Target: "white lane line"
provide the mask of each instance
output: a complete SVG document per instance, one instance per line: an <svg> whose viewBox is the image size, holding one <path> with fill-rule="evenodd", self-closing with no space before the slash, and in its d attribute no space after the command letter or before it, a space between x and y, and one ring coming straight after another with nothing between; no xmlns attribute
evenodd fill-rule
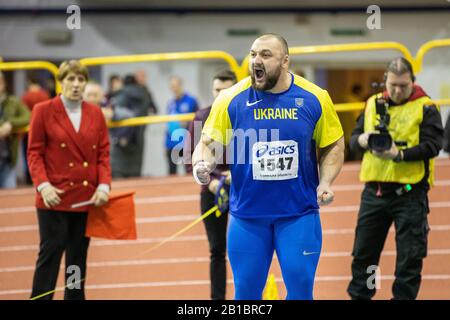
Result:
<svg viewBox="0 0 450 320"><path fill-rule="evenodd" d="M4 208L0 208L0 215L8 214L12 214L27 213L34 213L36 212L36 208L31 206L26 206L22 207L16 207Z"/></svg>
<svg viewBox="0 0 450 320"><path fill-rule="evenodd" d="M114 189L123 188L130 188L150 186L167 185L172 185L176 184L185 183L194 184L194 179L189 175L178 177L163 177L145 178L134 180L117 180L112 182L112 186ZM5 196L30 195L35 195L35 189L31 187L23 187L23 188L7 190L0 190L0 197ZM354 164L347 164L342 167L342 172L350 172L359 171L361 166L359 162ZM446 167L450 166L450 161L445 159L438 159L435 163L435 167ZM435 185L440 185L438 181ZM443 185L448 185L448 182ZM441 180L444 181L450 181L448 180ZM354 188L349 190L355 190Z"/></svg>
<svg viewBox="0 0 450 320"><path fill-rule="evenodd" d="M347 206L338 206L324 207L320 209L320 213L345 213L343 212L348 213L346 212L353 213L357 213L359 209L359 205L349 205Z"/></svg>
<svg viewBox="0 0 450 320"><path fill-rule="evenodd" d="M186 258L172 258L154 259L132 260L117 260L93 262L87 264L89 268L104 267L140 266L171 264L207 263L209 263L209 257L188 257ZM0 273L17 272L23 272L34 271L35 267L34 265L28 265L26 266L8 267L0 268ZM347 251L337 251L335 252L331 251L329 252L322 252L320 256L322 258L351 257L351 252ZM428 249L428 256L450 255L450 249ZM382 251L382 256L396 256L396 251L390 250ZM274 254L274 260L277 260L277 256ZM64 266L61 266L60 270L64 270Z"/></svg>
<svg viewBox="0 0 450 320"><path fill-rule="evenodd" d="M178 215L174 216L161 216L157 217L137 218L135 223L139 225L142 224L160 223L167 222L173 222L192 221L199 217L198 215ZM24 225L5 227L0 227L0 233L15 232L20 232L33 231L38 230L38 225L35 224L31 225Z"/></svg>
<svg viewBox="0 0 450 320"><path fill-rule="evenodd" d="M183 202L198 201L200 198L199 194L193 194L191 195L180 195L170 196L152 197L148 197L136 198L135 203L138 204L153 204L158 203L179 202Z"/></svg>
<svg viewBox="0 0 450 320"><path fill-rule="evenodd" d="M319 276L315 278L315 281L349 281L351 280L351 276ZM450 274L429 274L427 275L422 275L422 280L450 280ZM381 278L379 279L383 281L388 280L394 280L396 276L392 275L387 275L379 277ZM277 282L281 282L283 278L276 278Z"/></svg>
<svg viewBox="0 0 450 320"><path fill-rule="evenodd" d="M150 186L169 185L173 185L183 183L187 183L195 185L194 179L190 176L184 176L180 177L169 177L151 178L139 180L119 180L111 182L114 189L125 188L132 188ZM35 195L35 189L30 187L22 187L22 188L6 190L5 189L0 191L0 197L5 196L33 195Z"/></svg>
<svg viewBox="0 0 450 320"><path fill-rule="evenodd" d="M135 204L140 205L151 204L155 204L164 203L162 204L181 202L186 202L199 201L200 197L199 194L193 194L189 195L164 196L158 197L143 197L135 198ZM24 207L20 207L0 208L0 215L12 214L27 213L35 213L37 208L30 206L26 206Z"/></svg>
<svg viewBox="0 0 450 320"><path fill-rule="evenodd" d="M210 280L186 280L184 281L169 281L147 282L121 283L94 285L86 285L86 290L116 289L135 288L162 287L196 286L210 286ZM321 282L350 281L352 276L317 276L314 281ZM431 274L429 275L422 275L422 281L445 280L450 280L450 274ZM4 296L6 295L27 294L31 293L30 289L16 289L14 290L6 290L0 291L0 295ZM393 280L395 277L391 275L380 276L380 281ZM279 277L275 278L276 282L281 283L284 281ZM233 279L228 279L226 284L233 284ZM60 291L64 290L64 287L60 287L55 291Z"/></svg>
<svg viewBox="0 0 450 320"><path fill-rule="evenodd" d="M94 262L88 263L88 268L105 267L110 267L133 266L150 265L173 264L200 263L205 263L209 262L209 257L188 257L186 258L176 258L154 259L132 260L123 260ZM35 267L33 264L28 266L8 267L4 268L0 268L0 273L13 272L34 271ZM60 270L64 270L64 266L61 266Z"/></svg>
<svg viewBox="0 0 450 320"><path fill-rule="evenodd" d="M90 246L99 247L107 246L134 245L156 243L166 240L166 237L160 237L156 238L139 238L136 240L93 240ZM12 252L36 250L38 249L38 245L18 245L16 246L0 246L0 252ZM191 236L180 236L170 241L172 242L202 241L206 240L206 235L193 235ZM347 228L349 229L325 229L322 231L323 235L346 235L354 233L354 229ZM450 225L430 225L431 232L442 231L450 231ZM390 233L394 232L393 226L389 231Z"/></svg>
<svg viewBox="0 0 450 320"><path fill-rule="evenodd" d="M92 241L90 246L99 247L105 246L126 245L134 245L158 243L163 241L167 239L167 237L159 237L155 238L142 238L135 240L96 240ZM38 249L38 245L19 245L17 246L6 246L0 247L0 252L6 252L29 251L34 251ZM206 241L206 235L194 235L192 236L180 236L170 241L172 242L197 241Z"/></svg>
<svg viewBox="0 0 450 320"><path fill-rule="evenodd" d="M186 195L161 196L157 197L136 197L134 202L138 205L168 203L184 202L199 201L199 194L190 194ZM36 209L32 206L25 206L23 207L16 207L0 208L0 215L10 214L29 213L35 213ZM363 189L363 184L349 184L347 185L336 185L333 187L335 191L339 192L350 191L357 191ZM354 211L354 207L358 211L359 206L343 206L339 207L335 207L325 208L321 209L321 212L331 212L339 209L337 208L344 208L344 211ZM450 180L437 180L435 184L437 188L438 187L445 187L450 186ZM446 208L450 202L435 202L438 203L442 203ZM2 195L0 192L0 198ZM359 194L358 196L358 202L359 200Z"/></svg>
<svg viewBox="0 0 450 320"><path fill-rule="evenodd" d="M0 233L15 232L33 231L38 230L38 226L35 224L33 225L24 225L5 227L0 227Z"/></svg>
<svg viewBox="0 0 450 320"><path fill-rule="evenodd" d="M135 203L138 205L143 204L167 203L172 202L182 202L199 201L199 195L194 195L172 196L163 197L159 197L137 198ZM359 211L359 205L349 205L345 206L334 206L321 208L320 211L322 213L339 213L348 212L353 213ZM17 207L15 208L0 208L0 215L12 214L27 213L35 213L35 207ZM445 208L450 207L450 201L435 201L429 203L430 208Z"/></svg>
<svg viewBox="0 0 450 320"><path fill-rule="evenodd" d="M175 222L192 221L198 217L197 215L184 214L184 215L163 216L149 217L137 218L135 222L138 224L160 223L165 222ZM359 209L358 205L354 206L343 206L327 207L320 209L320 214L339 213L357 213ZM38 230L37 224L33 224L29 225L25 225L11 226L0 227L0 233L15 232L20 232L33 231ZM430 208L446 208L450 207L450 200L445 202L430 202L429 204Z"/></svg>

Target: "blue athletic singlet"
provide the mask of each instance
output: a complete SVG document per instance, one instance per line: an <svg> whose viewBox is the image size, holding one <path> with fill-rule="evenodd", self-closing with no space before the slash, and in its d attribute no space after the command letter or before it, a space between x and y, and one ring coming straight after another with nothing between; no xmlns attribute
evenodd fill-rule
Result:
<svg viewBox="0 0 450 320"><path fill-rule="evenodd" d="M277 94L254 90L251 85L251 77L246 78L227 90L223 90L214 102L211 113L203 129L203 133L216 141L229 146L230 169L232 174L232 184L230 194L230 214L242 218L261 218L301 216L312 213L316 213L318 209L316 191L319 181L316 154L316 147L323 148L333 143L343 136L343 131L332 102L327 92L303 78L292 74L292 83L288 90Z"/></svg>

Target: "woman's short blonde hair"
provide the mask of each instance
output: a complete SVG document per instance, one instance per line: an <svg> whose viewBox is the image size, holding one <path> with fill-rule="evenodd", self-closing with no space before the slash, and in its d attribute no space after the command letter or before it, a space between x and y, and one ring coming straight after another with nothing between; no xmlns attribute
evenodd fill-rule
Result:
<svg viewBox="0 0 450 320"><path fill-rule="evenodd" d="M68 74L72 72L78 75L78 74L84 76L87 82L89 79L88 70L86 66L81 65L81 63L77 60L67 60L62 62L59 68L57 75L57 80L61 82Z"/></svg>

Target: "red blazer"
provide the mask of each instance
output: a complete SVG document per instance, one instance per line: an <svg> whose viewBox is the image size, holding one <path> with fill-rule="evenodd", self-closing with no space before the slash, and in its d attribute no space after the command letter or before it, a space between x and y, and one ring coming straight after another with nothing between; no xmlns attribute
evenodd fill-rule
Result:
<svg viewBox="0 0 450 320"><path fill-rule="evenodd" d="M109 136L105 120L100 107L83 101L80 131L76 132L66 112L61 100L58 96L50 100L37 104L33 109L31 119L27 154L30 172L33 182L36 187L45 181L49 182L54 186L65 191L60 197L62 201L59 205L51 208L52 210L69 211L88 211L87 207L71 209L72 204L88 200L92 197L97 187L101 183L110 185L111 181L110 154ZM36 208L47 209L39 192L36 196Z"/></svg>

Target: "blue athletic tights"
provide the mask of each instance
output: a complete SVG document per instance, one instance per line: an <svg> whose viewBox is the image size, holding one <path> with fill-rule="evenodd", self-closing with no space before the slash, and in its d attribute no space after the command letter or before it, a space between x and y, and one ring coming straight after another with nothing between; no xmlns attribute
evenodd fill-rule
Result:
<svg viewBox="0 0 450 320"><path fill-rule="evenodd" d="M287 300L313 300L314 279L322 244L322 232L319 214L315 213L297 217L253 219L243 219L230 215L228 230L228 254L233 274L236 300L260 300L265 286L274 251L276 251L287 292Z"/></svg>

